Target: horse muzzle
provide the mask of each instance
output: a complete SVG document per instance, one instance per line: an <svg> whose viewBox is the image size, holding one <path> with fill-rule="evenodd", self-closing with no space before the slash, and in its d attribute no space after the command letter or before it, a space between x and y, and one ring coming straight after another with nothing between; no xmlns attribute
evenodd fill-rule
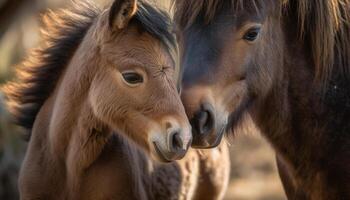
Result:
<svg viewBox="0 0 350 200"><path fill-rule="evenodd" d="M205 103L200 106L200 108L194 115L190 122L192 126L193 139L192 146L194 148L204 149L213 148L219 145L224 134L227 122L221 115L216 113L214 108L210 103Z"/></svg>
<svg viewBox="0 0 350 200"><path fill-rule="evenodd" d="M175 160L179 160L183 158L187 152L192 142L192 135L190 129L188 130L180 128L171 128L167 129L166 134L161 134L161 136L160 137L156 137L153 141L154 148L157 154L161 161L166 162L170 162Z"/></svg>

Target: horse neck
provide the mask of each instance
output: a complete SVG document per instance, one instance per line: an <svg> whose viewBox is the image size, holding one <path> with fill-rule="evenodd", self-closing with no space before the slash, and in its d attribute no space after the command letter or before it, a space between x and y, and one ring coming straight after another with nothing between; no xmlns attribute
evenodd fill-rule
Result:
<svg viewBox="0 0 350 200"><path fill-rule="evenodd" d="M346 191L342 185L340 188L340 183L345 185L349 177L344 178L347 170L350 166L348 161L349 151L343 148L350 145L350 139L348 133L350 129L349 124L349 110L345 105L341 106L343 110L336 109L337 102L333 106L331 102L340 99L335 96L328 99L329 92L333 93L332 85L328 86L325 98L322 98L321 87L314 82L314 72L313 65L310 47L304 43L297 42L297 38L292 39L293 35L297 35L293 30L292 25L288 22L289 28L285 34L286 51L284 57L283 78L276 82L268 97L258 105L259 109L257 120L260 127L280 155L288 162L297 178L310 181L303 182L304 186L322 188L326 191ZM336 193L323 194L325 198L333 196L331 199L338 197ZM338 180L338 185L334 183L330 184L329 179L331 176L333 180ZM313 193L315 188L310 188L309 195ZM349 91L345 91L345 96L349 96Z"/></svg>
<svg viewBox="0 0 350 200"><path fill-rule="evenodd" d="M78 189L80 177L86 168L88 168L101 152L107 140L105 135L109 132L94 115L88 101L89 77L86 71L88 62L80 60L80 57L90 61L95 52L93 48L89 48L89 51L85 51L85 46L79 48L59 80L55 89L52 94L43 105L37 116L33 129L30 144L34 148L29 148L28 154L40 154L49 163L55 163L50 165L53 171L57 171L61 174L66 174L66 176L56 177L55 178L62 178L66 177L67 180L62 180L73 194ZM45 152L35 151L43 148L47 150ZM39 144L46 147L38 148ZM83 54L80 52L87 52Z"/></svg>

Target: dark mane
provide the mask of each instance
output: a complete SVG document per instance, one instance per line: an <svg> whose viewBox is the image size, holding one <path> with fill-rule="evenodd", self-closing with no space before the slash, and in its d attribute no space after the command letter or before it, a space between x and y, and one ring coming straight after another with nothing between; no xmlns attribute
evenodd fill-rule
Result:
<svg viewBox="0 0 350 200"><path fill-rule="evenodd" d="M274 6L279 5L273 0L203 0L199 1L193 0L175 0L174 3L175 9L175 13L174 18L178 25L185 29L193 23L194 23L195 19L200 15L204 18L206 23L210 23L210 22L214 17L224 6L228 6L232 8L232 9L236 11L247 10L255 12L260 13L260 11L265 9Z"/></svg>
<svg viewBox="0 0 350 200"><path fill-rule="evenodd" d="M29 135L32 128L37 114L44 103L56 86L59 78L85 36L95 19L102 11L92 4L87 1L76 3L75 1L72 8L61 10L56 12L50 11L43 16L44 28L42 31L44 38L44 42L42 46L32 51L27 59L21 64L17 70L17 80L8 84L3 88L7 98L8 107L14 118L15 123L29 131ZM172 51L176 45L174 36L170 32L171 25L169 16L165 12L161 11L147 3L142 1L139 4L135 19L145 30L158 39L167 47Z"/></svg>
<svg viewBox="0 0 350 200"><path fill-rule="evenodd" d="M297 13L297 21L302 42L306 42L305 38L309 38L310 47L312 52L315 69L315 80L326 85L329 80L333 72L333 67L337 64L337 71L347 78L350 76L349 62L350 56L350 2L342 0L310 1L284 0L204 0L200 1L196 0L175 0L174 4L175 10L175 22L183 29L188 28L195 20L199 15L203 16L206 22L209 24L218 11L219 12L223 5L230 5L235 11L255 8L255 12L266 11L266 8L273 8L272 11L279 12L279 17L289 13Z"/></svg>
<svg viewBox="0 0 350 200"><path fill-rule="evenodd" d="M324 83L327 83L332 77L333 71L341 74L348 79L350 74L350 68L349 64L350 54L350 2L341 0L313 1L301 1L289 0L290 8L292 8L294 3L296 7L299 19L299 31L302 39L309 38L315 67L315 79ZM332 68L336 66L336 70Z"/></svg>
<svg viewBox="0 0 350 200"><path fill-rule="evenodd" d="M145 1L138 1L138 9L135 18L132 20L136 20L146 32L150 33L154 37L160 40L167 48L172 56L174 60L175 64L177 64L177 46L176 39L172 31L173 24L170 17L168 13L160 9L158 9L156 5L153 5Z"/></svg>
<svg viewBox="0 0 350 200"><path fill-rule="evenodd" d="M55 12L49 10L43 17L44 28L41 30L44 40L42 46L31 51L28 58L21 64L17 70L17 80L6 85L4 89L7 99L8 107L14 118L15 123L30 131L32 129L36 116L44 102L49 96L55 87L59 78L79 45L84 38L85 34L100 11L95 7L87 3L75 3L72 8Z"/></svg>

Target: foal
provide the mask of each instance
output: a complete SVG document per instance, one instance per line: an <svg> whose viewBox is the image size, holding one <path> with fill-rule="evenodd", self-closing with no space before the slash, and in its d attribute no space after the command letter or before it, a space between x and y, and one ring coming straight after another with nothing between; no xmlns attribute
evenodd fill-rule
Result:
<svg viewBox="0 0 350 200"><path fill-rule="evenodd" d="M170 161L180 159L184 156L191 142L191 129L176 89L175 70L175 58L176 48L175 39L169 31L170 23L168 16L147 3L134 0L116 0L110 9L102 11L87 3L79 3L72 9L55 13L51 12L44 17L46 27L44 31L46 46L38 49L24 62L18 73L18 82L8 84L5 88L10 109L18 123L30 132L29 146L21 169L19 183L21 199L152 199L157 195L172 195L161 191L176 190L172 193L177 193L176 187L166 184L160 187L155 187L159 182L170 183L173 176L178 182L182 181L180 172L181 164L158 166L152 163L145 154L161 161Z"/></svg>
<svg viewBox="0 0 350 200"><path fill-rule="evenodd" d="M221 160L219 154L229 155L226 145L218 149L207 150L201 153L191 150L183 160L167 165L159 165L151 160L145 153L162 160L178 159L182 157L190 139L188 124L176 93L173 77L174 55L174 38L169 32L169 20L166 15L144 2L126 1L115 1L111 8L102 12L88 4L81 4L72 9L57 13L51 13L45 17L47 47L36 51L24 64L23 68L19 71L19 82L6 85L6 92L9 99L9 105L19 124L32 133L28 151L21 171L20 187L22 199L106 199L222 199L229 179L229 159ZM159 133L166 131L167 139L163 135L149 136L150 128ZM143 147L142 152L137 146ZM217 166L218 161L223 165Z"/></svg>

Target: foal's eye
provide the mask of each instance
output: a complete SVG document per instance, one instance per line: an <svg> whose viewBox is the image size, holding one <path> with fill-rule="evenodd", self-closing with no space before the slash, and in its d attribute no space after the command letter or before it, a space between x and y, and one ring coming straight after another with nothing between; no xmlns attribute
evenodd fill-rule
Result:
<svg viewBox="0 0 350 200"><path fill-rule="evenodd" d="M247 40L247 41L251 42L255 41L258 37L261 29L260 27L255 27L257 28L253 28L247 31L244 36L243 39Z"/></svg>
<svg viewBox="0 0 350 200"><path fill-rule="evenodd" d="M129 84L133 85L138 84L143 82L143 78L142 75L139 74L135 72L124 72L126 73L122 73L123 79Z"/></svg>

